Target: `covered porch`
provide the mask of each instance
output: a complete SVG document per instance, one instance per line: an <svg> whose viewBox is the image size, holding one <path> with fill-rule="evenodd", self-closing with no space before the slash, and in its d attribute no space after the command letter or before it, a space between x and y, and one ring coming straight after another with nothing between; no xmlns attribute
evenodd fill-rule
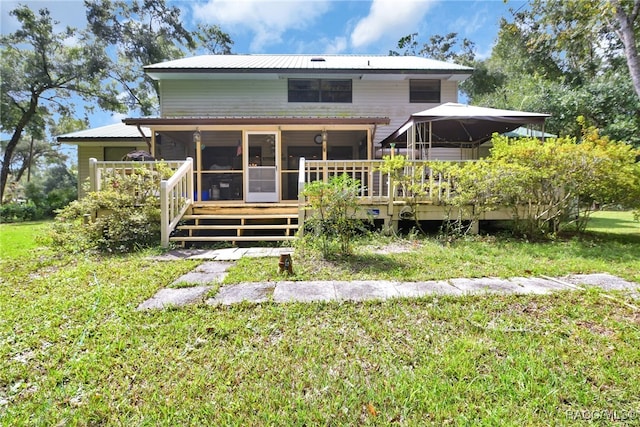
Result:
<svg viewBox="0 0 640 427"><path fill-rule="evenodd" d="M284 204L298 202L298 167L301 158L326 161L335 160L369 160L375 157L374 143L378 126L388 124L387 118L252 118L162 119L142 118L125 120L125 123L149 128L151 135L148 142L151 154L158 160L182 160L188 157L193 159L194 204L201 206L232 205L262 203Z"/></svg>

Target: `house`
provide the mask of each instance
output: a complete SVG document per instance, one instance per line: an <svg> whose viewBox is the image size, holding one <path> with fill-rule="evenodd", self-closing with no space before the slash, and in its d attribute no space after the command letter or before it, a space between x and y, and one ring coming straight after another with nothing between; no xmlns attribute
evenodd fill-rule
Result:
<svg viewBox="0 0 640 427"><path fill-rule="evenodd" d="M170 182L167 198L181 199L180 203L166 202L167 206L178 206L167 221L172 224L187 220L192 223L181 226L185 235L172 237L182 241L215 240L289 240L305 213L299 207L299 190L308 180L325 179L332 174L349 173L363 182L362 201L385 222L397 221L388 180L375 170L383 155L395 150L415 151L420 142L415 137L417 127L407 122L415 113L458 101L458 83L471 76L472 68L420 57L345 55L208 55L187 58L145 66L145 73L158 82L160 97L160 117L136 117L123 120L130 129L122 134L134 139L101 137L95 132L62 135L58 141L79 144L80 181L92 174L87 166L91 157L100 169L99 160L112 160L122 153L115 153L117 147L139 148L146 146L155 158L173 161L191 159L187 174ZM429 146L429 158L452 160L476 159L478 153L468 144Z"/></svg>

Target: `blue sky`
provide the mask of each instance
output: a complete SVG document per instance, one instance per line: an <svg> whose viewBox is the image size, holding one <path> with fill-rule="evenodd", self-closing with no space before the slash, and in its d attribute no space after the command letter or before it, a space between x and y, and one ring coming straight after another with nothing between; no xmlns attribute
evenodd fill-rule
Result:
<svg viewBox="0 0 640 427"><path fill-rule="evenodd" d="M387 54L390 49L395 49L398 39L418 31L420 40L426 41L432 35L454 32L475 42L479 57L488 57L497 34L500 17L510 17L509 8L516 9L524 6L524 1L482 0L475 1L441 0L228 0L177 1L167 0L182 9L185 25L194 26L201 21L219 24L222 29L230 34L234 44L233 53L282 53ZM82 0L2 0L0 4L1 28L2 33L9 33L17 29L17 22L7 13L20 3L29 5L34 9L48 7L53 17L63 25L69 25L81 28L85 26L84 6ZM91 116L91 126L96 127L120 121L121 116L100 113Z"/></svg>

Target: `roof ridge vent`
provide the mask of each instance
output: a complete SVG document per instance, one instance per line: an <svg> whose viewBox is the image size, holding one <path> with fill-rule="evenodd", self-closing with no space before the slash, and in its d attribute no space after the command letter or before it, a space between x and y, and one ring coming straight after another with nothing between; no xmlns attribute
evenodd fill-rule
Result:
<svg viewBox="0 0 640 427"><path fill-rule="evenodd" d="M312 62L326 62L326 59L322 57L313 57L309 60Z"/></svg>

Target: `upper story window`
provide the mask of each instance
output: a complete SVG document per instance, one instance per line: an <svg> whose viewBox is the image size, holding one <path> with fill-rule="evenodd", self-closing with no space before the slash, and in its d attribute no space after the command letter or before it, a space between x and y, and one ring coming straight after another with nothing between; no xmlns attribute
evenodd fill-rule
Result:
<svg viewBox="0 0 640 427"><path fill-rule="evenodd" d="M410 80L410 103L441 103L441 80Z"/></svg>
<svg viewBox="0 0 640 427"><path fill-rule="evenodd" d="M352 80L313 79L288 79L288 102L317 102L332 103L352 103Z"/></svg>

